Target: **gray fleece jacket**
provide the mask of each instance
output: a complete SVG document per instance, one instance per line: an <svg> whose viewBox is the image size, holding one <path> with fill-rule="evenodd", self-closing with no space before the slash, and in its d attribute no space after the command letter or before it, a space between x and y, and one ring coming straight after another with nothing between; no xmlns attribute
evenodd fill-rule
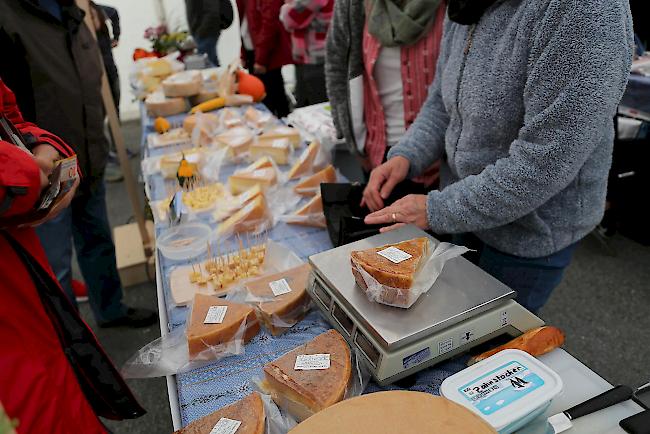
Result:
<svg viewBox="0 0 650 434"><path fill-rule="evenodd" d="M404 156L410 161L410 176L418 175L435 160L442 158L441 190L428 195L427 210L430 228L437 233L473 232L485 243L503 252L524 257L542 257L556 252L583 238L598 224L603 214L614 136L613 117L625 88L631 64L633 45L632 21L627 0L505 0L492 6L475 26L465 26L450 22L446 23L436 77L430 88L429 96L415 122L387 157Z"/></svg>

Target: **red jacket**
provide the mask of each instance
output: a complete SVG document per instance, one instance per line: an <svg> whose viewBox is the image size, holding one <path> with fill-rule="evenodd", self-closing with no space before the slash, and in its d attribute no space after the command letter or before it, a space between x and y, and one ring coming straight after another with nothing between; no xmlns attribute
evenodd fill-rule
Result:
<svg viewBox="0 0 650 434"><path fill-rule="evenodd" d="M265 66L269 70L278 69L285 65L293 63L290 36L280 21L280 9L285 0L237 0L237 4L240 18L246 16L249 30L255 53L255 63ZM253 65L248 65L250 69Z"/></svg>
<svg viewBox="0 0 650 434"><path fill-rule="evenodd" d="M44 307L29 272L0 230L0 343L0 399L8 416L19 420L18 433L105 433L104 429L84 395L72 367L63 351L56 329ZM17 216L32 209L40 195L40 171L33 158L12 144L0 140L0 209L4 209L0 217ZM72 155L72 151L62 140L30 123L24 121L17 107L14 95L0 80L0 109L24 136L29 146L45 143L52 145L64 156ZM32 228L11 228L4 231L25 248L40 265L55 279L39 241ZM12 195L13 199L9 201L7 195Z"/></svg>

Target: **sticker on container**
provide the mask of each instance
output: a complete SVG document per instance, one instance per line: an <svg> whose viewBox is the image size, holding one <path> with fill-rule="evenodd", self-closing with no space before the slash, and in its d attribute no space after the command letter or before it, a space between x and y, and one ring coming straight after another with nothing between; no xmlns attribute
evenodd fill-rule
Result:
<svg viewBox="0 0 650 434"><path fill-rule="evenodd" d="M209 434L235 434L239 428L242 422L240 421L227 418L220 418L216 425L212 429Z"/></svg>
<svg viewBox="0 0 650 434"><path fill-rule="evenodd" d="M329 369L330 365L330 354L315 354L311 355L297 355L295 363L294 370L322 370Z"/></svg>
<svg viewBox="0 0 650 434"><path fill-rule="evenodd" d="M204 324L221 324L225 317L227 310L228 306L211 306L208 311L204 320Z"/></svg>
<svg viewBox="0 0 650 434"><path fill-rule="evenodd" d="M398 264L412 257L409 253L403 251L395 247L389 247L376 253L394 263Z"/></svg>
<svg viewBox="0 0 650 434"><path fill-rule="evenodd" d="M418 365L430 358L431 352L429 347L427 347L413 354L403 358L403 368L406 369Z"/></svg>
<svg viewBox="0 0 650 434"><path fill-rule="evenodd" d="M285 278L275 281L269 282L269 286L276 297L291 292L292 290L288 283L287 282Z"/></svg>
<svg viewBox="0 0 650 434"><path fill-rule="evenodd" d="M484 415L490 415L523 398L527 395L545 384L544 380L535 372L517 361L513 361L503 365L463 386L458 389L461 395L474 407Z"/></svg>

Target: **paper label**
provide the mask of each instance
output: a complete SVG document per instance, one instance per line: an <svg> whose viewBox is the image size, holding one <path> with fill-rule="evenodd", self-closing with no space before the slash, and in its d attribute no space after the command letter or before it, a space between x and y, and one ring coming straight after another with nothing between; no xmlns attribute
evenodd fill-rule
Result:
<svg viewBox="0 0 650 434"><path fill-rule="evenodd" d="M403 251L395 247L392 246L378 252L376 253L396 264L400 263L412 257L409 253Z"/></svg>
<svg viewBox="0 0 650 434"><path fill-rule="evenodd" d="M269 282L269 286L276 297L281 295L286 294L292 291L290 287L285 279L280 279L280 280Z"/></svg>
<svg viewBox="0 0 650 434"><path fill-rule="evenodd" d="M262 178L266 176L268 172L266 169L258 169L251 172L251 176L255 178Z"/></svg>
<svg viewBox="0 0 650 434"><path fill-rule="evenodd" d="M281 148L283 149L288 147L289 145L289 143L287 139L277 139L272 141L272 147L277 148Z"/></svg>
<svg viewBox="0 0 650 434"><path fill-rule="evenodd" d="M330 354L315 354L311 355L297 355L295 363L294 370L322 370L329 369L330 365Z"/></svg>
<svg viewBox="0 0 650 434"><path fill-rule="evenodd" d="M473 406L484 415L490 415L517 401L545 384L544 380L536 373L517 361L511 361L487 373L458 389L461 395Z"/></svg>
<svg viewBox="0 0 650 434"><path fill-rule="evenodd" d="M78 176L77 165L77 156L71 156L58 162L61 167L61 174L60 181L62 185L61 188L64 193L70 190Z"/></svg>
<svg viewBox="0 0 650 434"><path fill-rule="evenodd" d="M225 317L227 310L227 306L211 306L208 311L204 320L204 324L221 324Z"/></svg>
<svg viewBox="0 0 650 434"><path fill-rule="evenodd" d="M235 420L227 418L221 418L213 428L209 434L232 434L236 433L242 422Z"/></svg>

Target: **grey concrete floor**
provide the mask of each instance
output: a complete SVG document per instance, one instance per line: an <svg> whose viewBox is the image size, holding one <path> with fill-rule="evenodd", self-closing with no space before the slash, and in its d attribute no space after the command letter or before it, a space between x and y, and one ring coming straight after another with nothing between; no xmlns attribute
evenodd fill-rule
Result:
<svg viewBox="0 0 650 434"><path fill-rule="evenodd" d="M641 385L650 379L650 249L617 235L609 241L615 257L594 238L590 236L581 243L561 285L556 290L541 315L547 322L564 330L567 336L565 348L584 363L613 384ZM170 433L172 429L165 379L129 380L130 387L149 413L141 418L133 421L117 422L108 421L107 425L116 433ZM141 329L97 329L86 304L81 306L82 314L96 331L98 337L119 368L137 349L160 336L158 326ZM108 184L107 201L111 225L121 225L131 220L133 215L123 183ZM148 283L125 289L125 301L128 305L156 308L155 285ZM123 125L126 142L131 149L137 150L140 138L139 122L128 122ZM341 154L337 159L337 164L346 176L353 180L360 180L360 172L351 158ZM132 159L133 168L137 170L139 158Z"/></svg>

